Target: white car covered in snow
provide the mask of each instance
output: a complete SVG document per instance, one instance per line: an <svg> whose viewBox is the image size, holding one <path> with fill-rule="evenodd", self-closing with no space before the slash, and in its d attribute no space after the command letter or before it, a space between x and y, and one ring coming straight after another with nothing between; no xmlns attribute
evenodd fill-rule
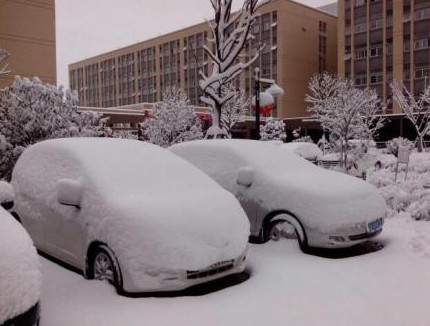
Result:
<svg viewBox="0 0 430 326"><path fill-rule="evenodd" d="M241 203L246 212L251 223L251 234L256 241L264 242L280 234L296 234L302 249L309 247L323 247L330 248L350 246L376 236L381 232L387 209L385 202L375 187L354 177L320 168L275 144L264 142L245 140L214 140L210 141L195 141L174 145L169 149L174 153L186 159L215 179L218 183L235 195Z"/></svg>
<svg viewBox="0 0 430 326"><path fill-rule="evenodd" d="M292 142L288 143L285 143L281 144L282 147L293 152L294 153L304 158L313 163L316 163L318 158L323 155L322 151L316 144L308 142Z"/></svg>
<svg viewBox="0 0 430 326"><path fill-rule="evenodd" d="M43 141L26 149L15 166L11 181L16 196L13 211L28 231L38 249L81 270L87 278L105 279L114 284L118 292L130 293L179 290L244 270L246 249L249 232L249 222L243 210L233 196L196 168L168 151L157 146L132 140L105 138L76 138Z"/></svg>
<svg viewBox="0 0 430 326"><path fill-rule="evenodd" d="M0 325L5 326L19 325L22 326L32 326L38 324L39 316L39 300L41 292L41 287L42 277L37 252L30 237L21 225L6 211L0 207Z"/></svg>

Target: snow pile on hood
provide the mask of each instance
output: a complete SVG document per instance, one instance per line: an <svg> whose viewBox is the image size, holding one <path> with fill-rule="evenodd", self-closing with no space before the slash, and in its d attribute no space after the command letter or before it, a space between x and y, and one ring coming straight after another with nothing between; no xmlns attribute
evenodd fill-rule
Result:
<svg viewBox="0 0 430 326"><path fill-rule="evenodd" d="M315 227L324 230L326 226L334 227L349 223L368 221L385 215L387 208L383 198L379 194L375 187L357 178L320 168L287 151L279 146L264 142L244 140L214 140L210 141L197 141L180 144L171 147L172 151L193 163L211 176L228 190L237 195L244 191L251 198L257 199L263 203L269 211L285 209L296 215L311 227ZM253 184L250 188L245 190L236 185L237 172L239 167L249 166L256 170Z"/></svg>
<svg viewBox="0 0 430 326"><path fill-rule="evenodd" d="M12 182L21 207L30 206L29 198L42 202L53 211L57 211L66 218L70 217L74 209L58 203L56 187L58 179L64 178L79 179L84 189L79 217L89 231L91 239L105 242L115 253L121 265L138 278L142 271L178 270L182 269L195 270L204 268L214 263L239 257L246 248L249 232L249 222L242 208L233 196L196 168L168 151L152 144L132 140L105 138L76 138L51 140L39 143L26 150L19 160L14 170ZM42 218L35 214L32 218ZM31 214L31 208L26 211Z"/></svg>
<svg viewBox="0 0 430 326"><path fill-rule="evenodd" d="M23 313L37 303L39 299L41 291L41 282L42 278L40 268L38 256L30 238L21 225L8 213L2 208L0 208L0 324L2 324L7 320Z"/></svg>

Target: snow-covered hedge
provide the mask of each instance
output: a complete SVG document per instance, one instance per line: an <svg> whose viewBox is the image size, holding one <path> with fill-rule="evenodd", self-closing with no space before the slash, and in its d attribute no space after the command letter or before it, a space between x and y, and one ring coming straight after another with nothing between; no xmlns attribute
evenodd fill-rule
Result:
<svg viewBox="0 0 430 326"><path fill-rule="evenodd" d="M397 160L393 159L384 161L381 170L374 170L369 173L368 181L377 187L391 209L393 213L404 211L409 212L414 219L419 220L430 220L430 153L412 153L410 159L407 176L405 181L406 165L400 163L397 181L395 181L396 165Z"/></svg>
<svg viewBox="0 0 430 326"><path fill-rule="evenodd" d="M88 111L80 113L77 111L78 99L77 94L63 88L43 83L39 78L35 77L31 79L16 76L12 85L5 88L0 97L0 177L9 179L16 161L26 147L33 144L46 139L83 136L88 137L102 135L105 121L101 114Z"/></svg>

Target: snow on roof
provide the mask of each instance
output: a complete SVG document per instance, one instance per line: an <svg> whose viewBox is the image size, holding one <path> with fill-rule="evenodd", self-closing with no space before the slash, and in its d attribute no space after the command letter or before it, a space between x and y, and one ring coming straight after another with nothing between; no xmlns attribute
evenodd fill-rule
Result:
<svg viewBox="0 0 430 326"><path fill-rule="evenodd" d="M17 196L16 203L25 209L25 202L31 198L44 204L63 215L72 217L73 209L59 204L56 198L57 181L62 178L81 179L84 189L80 213L88 227L92 238L107 243L136 279L145 283L143 270L154 269L200 269L217 262L237 258L245 250L249 233L249 223L244 212L233 196L192 165L162 148L151 144L133 140L106 138L51 139L29 147L18 160L11 179Z"/></svg>
<svg viewBox="0 0 430 326"><path fill-rule="evenodd" d="M41 277L40 266L37 253L29 236L21 225L7 212L2 208L0 208L0 324L2 324L7 320L23 313L36 304L40 296L42 275Z"/></svg>
<svg viewBox="0 0 430 326"><path fill-rule="evenodd" d="M183 143L170 147L173 152L185 158L210 175L228 190L237 194L238 188L235 183L238 168L249 165L255 169L255 177L253 185L248 191L249 196L263 202L269 211L287 208L292 213L303 218L311 226L318 227L322 229L326 226L340 225L346 222L357 222L368 221L384 215L387 208L384 200L378 193L377 189L371 185L354 177L320 168L288 151L284 150L280 146L265 142L245 140L206 140Z"/></svg>

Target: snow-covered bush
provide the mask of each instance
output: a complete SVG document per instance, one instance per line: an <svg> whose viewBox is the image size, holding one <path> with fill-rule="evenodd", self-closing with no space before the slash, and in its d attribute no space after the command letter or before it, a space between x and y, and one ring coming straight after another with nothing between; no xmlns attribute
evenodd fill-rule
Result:
<svg viewBox="0 0 430 326"><path fill-rule="evenodd" d="M302 136L298 138L297 138L291 141L294 142L301 142L314 143L314 142L310 136Z"/></svg>
<svg viewBox="0 0 430 326"><path fill-rule="evenodd" d="M92 112L79 113L77 109L78 99L76 93L72 93L61 86L58 87L44 83L37 77L30 79L17 76L11 86L5 88L0 101L0 136L0 151L2 155L0 169L0 177L8 179L17 159L26 147L43 140L53 138L85 136L98 136L102 134L105 121L100 114Z"/></svg>
<svg viewBox="0 0 430 326"><path fill-rule="evenodd" d="M429 221L430 219L430 195L427 195L414 202L408 207L406 211L410 213L411 217L416 220L425 220Z"/></svg>
<svg viewBox="0 0 430 326"><path fill-rule="evenodd" d="M414 147L414 143L405 138L399 137L398 138L394 138L391 140L386 142L386 147L387 153L392 154L397 157L398 153L399 146L405 146L409 148L411 151Z"/></svg>
<svg viewBox="0 0 430 326"><path fill-rule="evenodd" d="M181 90L172 87L163 94L163 101L156 103L149 118L145 120L142 124L145 133L151 143L164 147L168 147L174 144L186 141L201 139L203 136L201 124L200 120L195 116L194 108L190 105L186 94Z"/></svg>
<svg viewBox="0 0 430 326"><path fill-rule="evenodd" d="M381 169L374 169L370 172L367 180L378 188L381 194L385 199L393 214L402 211L407 211L415 220L430 220L430 153L412 153L410 159L407 176L405 181L406 165L400 163L397 181L395 181L396 165L397 160L392 156L385 154L379 158L383 163Z"/></svg>
<svg viewBox="0 0 430 326"><path fill-rule="evenodd" d="M138 140L138 134L135 132L128 130L116 130L112 132L112 137L114 138L131 139Z"/></svg>
<svg viewBox="0 0 430 326"><path fill-rule="evenodd" d="M260 127L260 139L263 141L269 141L276 140L285 141L286 139L285 124L281 119L277 118L268 118L266 121L265 125Z"/></svg>

